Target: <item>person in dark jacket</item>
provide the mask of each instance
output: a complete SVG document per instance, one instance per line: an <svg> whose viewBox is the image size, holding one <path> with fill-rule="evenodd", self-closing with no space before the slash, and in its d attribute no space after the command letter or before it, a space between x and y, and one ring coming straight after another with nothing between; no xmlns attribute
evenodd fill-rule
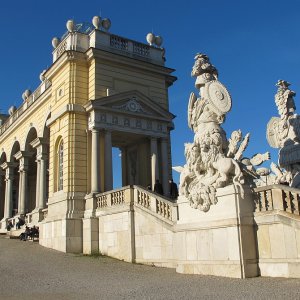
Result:
<svg viewBox="0 0 300 300"><path fill-rule="evenodd" d="M163 195L163 189L162 185L157 178L155 185L154 183L154 192L159 193L157 194Z"/></svg>
<svg viewBox="0 0 300 300"><path fill-rule="evenodd" d="M170 179L169 182L169 195L171 199L176 200L179 194L178 195L178 191L177 184L173 182L173 179Z"/></svg>
<svg viewBox="0 0 300 300"><path fill-rule="evenodd" d="M21 229L21 225L22 227L25 223L24 219L23 219L19 217L18 218L18 222L16 224L16 229Z"/></svg>

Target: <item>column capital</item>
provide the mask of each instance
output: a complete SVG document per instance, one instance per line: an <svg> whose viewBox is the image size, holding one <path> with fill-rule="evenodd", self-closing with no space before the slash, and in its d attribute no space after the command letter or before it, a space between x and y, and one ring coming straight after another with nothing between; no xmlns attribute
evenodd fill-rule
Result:
<svg viewBox="0 0 300 300"><path fill-rule="evenodd" d="M4 162L4 163L0 165L1 168L5 170L10 169L12 169L18 166L18 163L10 162Z"/></svg>
<svg viewBox="0 0 300 300"><path fill-rule="evenodd" d="M16 160L26 159L27 158L32 157L34 153L33 152L25 151L18 151L14 156Z"/></svg>
<svg viewBox="0 0 300 300"><path fill-rule="evenodd" d="M35 139L31 142L30 141L30 145L34 148L37 148L39 146L44 146L49 144L49 143L48 139L39 137L38 137Z"/></svg>
<svg viewBox="0 0 300 300"><path fill-rule="evenodd" d="M88 129L93 133L98 133L101 131L97 128L93 127L94 128Z"/></svg>

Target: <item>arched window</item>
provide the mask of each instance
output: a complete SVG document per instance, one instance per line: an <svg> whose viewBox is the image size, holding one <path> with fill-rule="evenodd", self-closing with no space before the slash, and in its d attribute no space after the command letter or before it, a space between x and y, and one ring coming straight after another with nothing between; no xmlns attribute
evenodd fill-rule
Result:
<svg viewBox="0 0 300 300"><path fill-rule="evenodd" d="M58 146L58 169L57 176L58 174L57 183L58 183L57 188L58 191L63 190L63 150L64 152L63 144L63 140L61 140Z"/></svg>

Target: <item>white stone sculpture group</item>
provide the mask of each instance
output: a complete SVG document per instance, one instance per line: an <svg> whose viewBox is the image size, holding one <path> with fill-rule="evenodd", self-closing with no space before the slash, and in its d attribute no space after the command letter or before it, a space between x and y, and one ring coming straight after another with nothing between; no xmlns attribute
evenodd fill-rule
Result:
<svg viewBox="0 0 300 300"><path fill-rule="evenodd" d="M185 143L185 150L186 164L182 167L173 168L181 173L180 178L179 193L187 198L192 207L207 212L211 205L217 204L216 189L232 184L237 187L237 191L243 196L243 188L241 184L243 181L243 175L240 165L249 170L255 172L254 166L260 165L264 161L269 159L269 153L255 155L250 160L242 157L243 153L247 146L249 141L249 132L243 139L241 130L237 130L231 133L231 138L227 141L226 134L221 125L225 120L225 114L231 110L231 98L229 93L223 84L218 81L218 74L217 70L211 63L207 55L198 53L195 58L195 63L192 70L192 76L196 78L195 86L199 91L199 98L192 92L190 96L188 107L188 125L194 132L194 139L193 143Z"/></svg>
<svg viewBox="0 0 300 300"><path fill-rule="evenodd" d="M294 101L295 92L289 89L290 82L279 80L277 84L278 90L275 96L275 102L277 106L280 117L272 117L267 126L267 139L271 147L275 148L279 148L279 166L273 163L271 165L271 169L275 175L274 183L279 184L286 183L290 185L291 187L300 188L300 143L299 145L300 137L300 116L294 113L296 109Z"/></svg>

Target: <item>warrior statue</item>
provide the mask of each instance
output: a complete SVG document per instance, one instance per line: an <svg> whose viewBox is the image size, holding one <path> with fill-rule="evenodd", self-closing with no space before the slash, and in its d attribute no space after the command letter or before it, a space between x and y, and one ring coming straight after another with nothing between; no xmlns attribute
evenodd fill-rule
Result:
<svg viewBox="0 0 300 300"><path fill-rule="evenodd" d="M256 154L250 159L244 158L243 153L247 147L250 135L248 132L243 139L241 130L235 130L227 141L226 134L221 125L225 120L226 113L230 111L231 107L231 98L229 93L224 85L218 81L218 74L217 70L211 63L207 55L198 53L195 58L195 63L193 67L191 75L196 78L195 86L199 91L199 98L192 92L189 99L188 110L188 124L194 133L194 139L193 143L185 143L185 150L186 164L182 167L174 167L173 169L181 173L180 180L179 193L188 199L191 207L207 212L211 205L217 204L216 189L232 184L237 187L237 192L243 195L241 167L249 173L256 175L254 166L258 166L270 158L268 151L264 154Z"/></svg>
<svg viewBox="0 0 300 300"><path fill-rule="evenodd" d="M237 131L233 134L230 142L227 141L226 134L221 125L225 120L225 115L231 108L231 98L226 88L218 80L218 74L217 69L211 64L207 55L198 53L195 58L195 63L192 70L192 76L196 78L195 86L199 91L199 98L192 92L190 96L188 107L188 125L194 132L194 142L186 144L185 149L186 163L184 167L177 168L176 170L181 172L180 181L180 194L188 198L191 206L206 212L209 210L211 205L217 203L216 193L216 189L234 183L242 193L244 191L240 183L242 174L238 162L234 160L234 156L239 150L239 143L242 139L241 131ZM230 156L226 155L230 152Z"/></svg>
<svg viewBox="0 0 300 300"><path fill-rule="evenodd" d="M300 138L300 117L295 114L296 107L294 101L295 92L289 89L290 83L280 79L277 83L278 90L275 96L275 102L277 106L280 117L272 117L267 126L267 139L270 146L274 148L279 148L279 167L273 164L272 170L276 170L275 175L278 183L282 183L287 182L292 187L300 188L300 146L299 142ZM280 168L284 168L286 170L280 170ZM281 172L282 176L279 176Z"/></svg>

